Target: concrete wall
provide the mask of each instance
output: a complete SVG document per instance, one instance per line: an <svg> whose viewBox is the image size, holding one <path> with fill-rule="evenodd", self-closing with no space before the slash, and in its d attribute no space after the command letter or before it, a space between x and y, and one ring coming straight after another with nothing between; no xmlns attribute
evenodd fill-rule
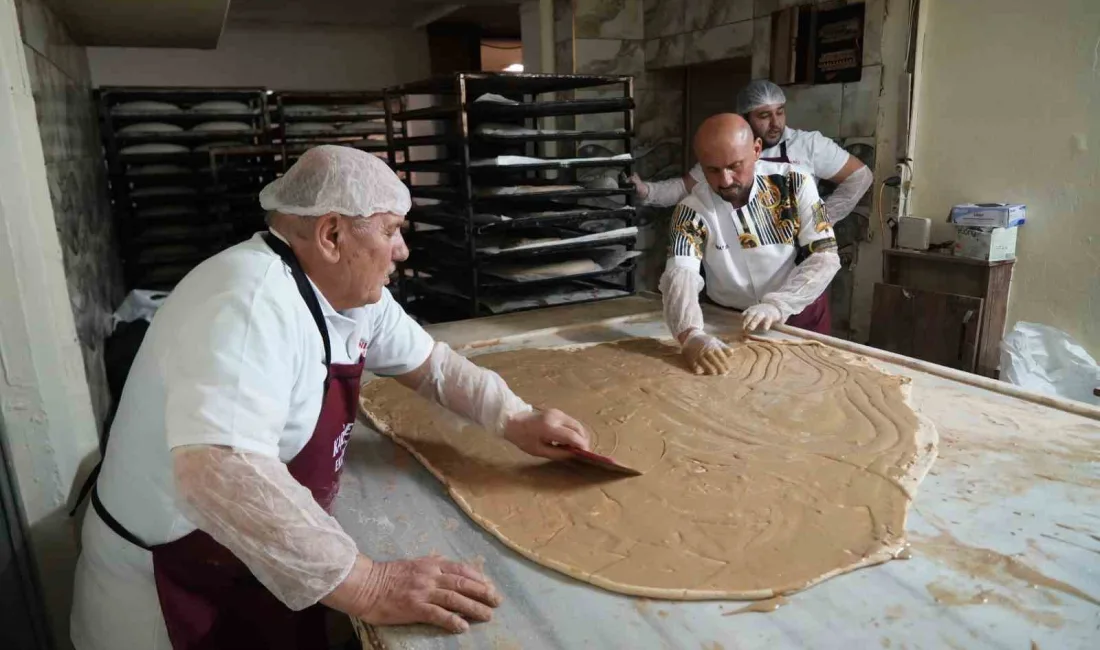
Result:
<svg viewBox="0 0 1100 650"><path fill-rule="evenodd" d="M55 136L39 132L51 126L47 120L41 130L27 60L31 48L67 72L78 66L83 52L58 37L55 27L45 31L47 38L26 48L21 37L14 0L0 0L0 233L0 393L0 416L24 515L28 523L53 631L59 648L68 647L67 630L72 574L76 553L76 522L67 518L65 505L97 449L97 429L65 272L63 242L67 237L55 219L44 144ZM24 25L48 15L40 6L22 3Z"/></svg>
<svg viewBox="0 0 1100 650"><path fill-rule="evenodd" d="M110 333L110 315L123 298L124 288L106 188L96 113L92 97L90 73L85 49L74 44L63 24L41 0L17 0L25 61L35 105L57 231L61 243L69 293L98 424L102 425L110 405L104 365L104 340Z"/></svg>
<svg viewBox="0 0 1100 650"><path fill-rule="evenodd" d="M422 78L429 74L427 38L424 30L358 27L308 27L236 25L230 22L216 50L122 48L87 48L94 86L123 85L249 87L262 86L277 89L356 90L377 89Z"/></svg>
<svg viewBox="0 0 1100 650"><path fill-rule="evenodd" d="M1009 328L1017 320L1040 322L1066 330L1100 359L1100 175L1100 4L1094 0L1050 0L1039 4L1025 0L923 0L927 4L919 82L915 102L912 213L941 223L952 204L971 201L1013 201L1028 205L1028 222L1020 231L1008 316ZM935 238L948 240L954 233L942 226Z"/></svg>

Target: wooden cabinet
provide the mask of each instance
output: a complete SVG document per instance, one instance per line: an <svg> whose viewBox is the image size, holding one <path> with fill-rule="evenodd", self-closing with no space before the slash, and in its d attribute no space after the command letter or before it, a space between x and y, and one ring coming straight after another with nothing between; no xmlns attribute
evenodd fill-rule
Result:
<svg viewBox="0 0 1100 650"><path fill-rule="evenodd" d="M996 378L999 359L999 345L1004 333L1010 282L1014 260L989 262L916 251L884 250L884 282L875 284L869 345L889 351L990 377Z"/></svg>

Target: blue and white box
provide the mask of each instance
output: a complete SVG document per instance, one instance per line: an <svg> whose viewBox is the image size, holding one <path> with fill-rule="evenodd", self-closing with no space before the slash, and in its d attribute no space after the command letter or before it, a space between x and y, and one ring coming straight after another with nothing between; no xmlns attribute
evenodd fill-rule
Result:
<svg viewBox="0 0 1100 650"><path fill-rule="evenodd" d="M950 222L960 226L970 226L990 228L1010 228L1024 224L1026 219L1026 206L1019 204L995 203L970 204L955 205L952 209L950 215Z"/></svg>

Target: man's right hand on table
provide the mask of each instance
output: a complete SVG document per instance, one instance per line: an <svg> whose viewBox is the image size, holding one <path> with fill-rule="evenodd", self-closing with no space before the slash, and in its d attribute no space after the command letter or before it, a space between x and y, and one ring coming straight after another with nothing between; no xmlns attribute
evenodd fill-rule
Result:
<svg viewBox="0 0 1100 650"><path fill-rule="evenodd" d="M729 371L732 350L720 340L698 329L691 329L685 335L681 334L681 353L687 362L689 368L697 374L714 375L725 374Z"/></svg>
<svg viewBox="0 0 1100 650"><path fill-rule="evenodd" d="M479 571L471 566L435 556L388 562L374 562L360 555L346 580L322 602L327 605L375 625L392 625L424 623L436 626L460 634L470 629L467 620L490 621L493 609L503 601L493 584Z"/></svg>

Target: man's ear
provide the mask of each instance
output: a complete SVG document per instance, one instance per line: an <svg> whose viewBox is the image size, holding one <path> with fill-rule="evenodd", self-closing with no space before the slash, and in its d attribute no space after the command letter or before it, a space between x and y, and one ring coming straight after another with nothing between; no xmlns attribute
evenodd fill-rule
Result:
<svg viewBox="0 0 1100 650"><path fill-rule="evenodd" d="M334 212L317 217L314 224L313 233L314 244L326 261L335 262L339 260L340 256L339 246L341 237L343 236L341 219L339 214Z"/></svg>
<svg viewBox="0 0 1100 650"><path fill-rule="evenodd" d="M755 138L754 143L754 155L756 160L759 159L762 152L762 138Z"/></svg>

